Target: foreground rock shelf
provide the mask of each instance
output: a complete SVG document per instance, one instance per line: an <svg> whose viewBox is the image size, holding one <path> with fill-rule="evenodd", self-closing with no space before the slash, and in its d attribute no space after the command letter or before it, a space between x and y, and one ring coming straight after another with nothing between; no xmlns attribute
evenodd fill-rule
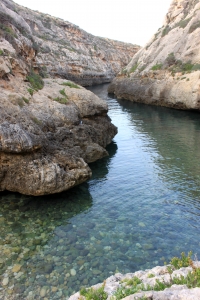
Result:
<svg viewBox="0 0 200 300"><path fill-rule="evenodd" d="M130 288L129 282L133 281L137 276L137 280L145 287L151 286L153 290L138 292L129 296L119 297L123 300L140 300L138 299L147 300L200 300L200 288L193 288L189 289L186 285L176 284L170 286L172 287L166 288L162 291L155 291L154 287L158 281L165 285L169 285L173 279L177 278L186 277L190 271L192 273L192 267L187 267L172 271L170 275L169 271L169 267L173 267L169 265L167 266L158 266L148 270L142 271L138 271L134 273L130 273L123 275L120 272L108 278L102 283L92 286L92 289L97 290L102 287L104 292L108 294L106 298L105 294L103 299L112 300L120 299L115 297L114 295L119 288ZM80 295L80 292L78 292L71 296L69 300L82 300L86 299L84 296ZM195 268L200 268L200 262L198 261L194 263Z"/></svg>

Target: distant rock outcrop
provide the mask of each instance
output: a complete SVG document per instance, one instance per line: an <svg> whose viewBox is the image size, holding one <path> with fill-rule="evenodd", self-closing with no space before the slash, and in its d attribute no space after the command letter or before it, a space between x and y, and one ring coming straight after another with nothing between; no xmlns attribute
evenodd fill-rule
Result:
<svg viewBox="0 0 200 300"><path fill-rule="evenodd" d="M1 36L6 37L16 50L18 54L25 58L33 56L32 66L42 74L60 78L72 80L84 86L109 82L114 78L121 68L127 65L132 57L140 48L139 46L116 41L105 38L96 37L88 33L71 23L58 18L22 7L10 0L2 0L0 4L0 14L1 24L0 26ZM13 73L16 71L16 67L11 64ZM2 45L0 45L0 49L3 50Z"/></svg>
<svg viewBox="0 0 200 300"><path fill-rule="evenodd" d="M145 47L136 54L126 68L123 69L116 79L112 83L109 88L109 93L114 93L119 98L129 99L128 100L150 104L166 106L181 109L187 109L200 110L200 18L200 0L174 0L171 5L166 17L163 25L146 45Z"/></svg>

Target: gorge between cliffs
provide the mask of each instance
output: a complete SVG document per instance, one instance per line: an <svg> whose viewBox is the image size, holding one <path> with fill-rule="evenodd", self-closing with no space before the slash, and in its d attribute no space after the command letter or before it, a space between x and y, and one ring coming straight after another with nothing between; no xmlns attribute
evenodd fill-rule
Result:
<svg viewBox="0 0 200 300"><path fill-rule="evenodd" d="M108 300L117 300L122 298L112 298L114 292L112 284L123 285L124 273L130 278L139 270L140 277L155 283L158 276L164 275L171 281L168 267L151 268L168 263L173 256L179 256L181 252L193 252L197 260L200 256L199 230L200 206L200 142L199 135L200 129L199 114L200 92L199 20L200 2L196 0L173 0L166 17L164 24L144 47L93 36L70 22L20 6L11 0L1 0L0 5L0 208L0 300L75 300L80 299L80 293L73 295L83 287L89 287L101 283L105 286L107 276L111 282ZM186 285L168 290L170 297L166 294L149 294L148 299L163 300L176 299L183 294L183 300L198 300L200 289L190 289ZM132 296L126 300L136 299ZM185 274L183 269L180 274Z"/></svg>

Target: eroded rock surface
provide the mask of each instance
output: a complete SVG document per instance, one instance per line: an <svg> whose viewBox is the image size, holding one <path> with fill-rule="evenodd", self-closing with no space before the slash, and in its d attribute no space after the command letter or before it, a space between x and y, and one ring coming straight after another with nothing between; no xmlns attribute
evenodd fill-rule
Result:
<svg viewBox="0 0 200 300"><path fill-rule="evenodd" d="M104 38L96 37L88 33L71 23L58 18L22 7L10 0L2 0L0 4L0 8L1 28L0 26L1 35L11 43L10 56L13 51L12 62L5 60L0 63L0 75L8 74L12 71L13 74L20 73L24 74L24 70L16 62L15 57L16 53L26 60L34 58L31 65L43 75L49 75L52 77L60 77L72 80L84 86L106 82L110 82L120 70L123 67L127 65L131 58L140 48L139 46L116 41ZM4 40L0 40L0 49L6 53L7 46Z"/></svg>
<svg viewBox="0 0 200 300"><path fill-rule="evenodd" d="M117 98L122 98L137 102L141 102L149 104L159 105L182 109L190 109L199 110L200 108L200 24L200 0L184 0L180 1L174 0L171 5L166 17L163 25L146 45L146 46L137 53L128 65L118 76L112 83L109 88L109 92L116 94Z"/></svg>
<svg viewBox="0 0 200 300"><path fill-rule="evenodd" d="M18 79L13 80L9 84L9 89L0 88L1 99L0 104L0 191L6 190L15 191L29 195L42 195L60 192L68 189L87 180L91 175L91 171L87 164L103 157L107 155L105 148L112 140L117 131L116 127L112 125L110 119L107 115L107 104L92 93L79 86L75 89L65 85L67 81L60 79L46 79L43 89L36 92L32 96L27 92L28 84ZM64 91L66 104L59 103L61 97L60 90Z"/></svg>

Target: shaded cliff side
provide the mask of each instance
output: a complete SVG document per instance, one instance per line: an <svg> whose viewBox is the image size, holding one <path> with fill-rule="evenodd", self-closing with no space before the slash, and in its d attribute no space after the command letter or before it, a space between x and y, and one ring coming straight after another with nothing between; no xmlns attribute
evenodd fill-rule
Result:
<svg viewBox="0 0 200 300"><path fill-rule="evenodd" d="M31 54L33 57L32 66L40 72L43 76L60 77L74 81L79 84L86 86L106 82L110 82L120 70L123 67L127 65L132 57L140 48L139 46L116 41L104 38L94 36L88 33L71 23L58 18L22 7L10 0L2 0L0 4L0 17L1 21L0 28L1 36L6 37L16 50L17 54L25 58ZM16 68L12 67L12 72L16 74ZM5 49L0 45L1 52ZM25 44L29 46L24 49Z"/></svg>
<svg viewBox="0 0 200 300"><path fill-rule="evenodd" d="M200 0L173 0L165 19L164 24L151 39L144 48L139 51L132 59L128 66L122 70L116 79L112 83L109 88L109 93L115 93L118 98L123 98L134 101L157 105L167 106L182 109L189 109L200 110L200 20Z"/></svg>

